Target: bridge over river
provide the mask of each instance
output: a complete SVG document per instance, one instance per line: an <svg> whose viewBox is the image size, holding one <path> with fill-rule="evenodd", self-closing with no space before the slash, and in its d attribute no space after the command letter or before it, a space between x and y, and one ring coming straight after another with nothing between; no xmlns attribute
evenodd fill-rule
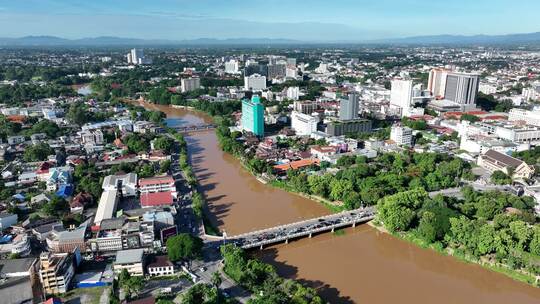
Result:
<svg viewBox="0 0 540 304"><path fill-rule="evenodd" d="M367 222L373 219L375 215L375 209L371 207L357 209L329 215L307 220L275 227L252 232L226 238L227 242L233 243L244 249L260 248L261 249L265 246L283 242L288 243L289 240L305 237L312 237L313 234L328 232L333 232L337 229L348 227Z"/></svg>
<svg viewBox="0 0 540 304"><path fill-rule="evenodd" d="M172 128L181 133L190 133L211 130L215 129L217 126L214 124L198 124L200 125L196 125L180 126L174 127Z"/></svg>

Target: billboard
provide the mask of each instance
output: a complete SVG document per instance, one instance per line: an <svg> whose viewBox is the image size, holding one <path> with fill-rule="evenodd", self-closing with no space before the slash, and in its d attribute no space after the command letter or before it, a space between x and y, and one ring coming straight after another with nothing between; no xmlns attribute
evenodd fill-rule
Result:
<svg viewBox="0 0 540 304"><path fill-rule="evenodd" d="M161 241L163 245L166 244L167 239L170 237L177 235L177 226L170 226L160 230L160 235Z"/></svg>

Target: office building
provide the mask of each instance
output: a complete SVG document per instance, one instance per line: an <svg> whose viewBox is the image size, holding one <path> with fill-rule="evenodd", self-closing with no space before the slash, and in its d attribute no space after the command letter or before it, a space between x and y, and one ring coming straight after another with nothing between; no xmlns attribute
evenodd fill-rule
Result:
<svg viewBox="0 0 540 304"><path fill-rule="evenodd" d="M299 112L293 111L291 114L291 128L296 131L296 135L304 136L305 135L309 135L317 130L317 125L319 121L318 117L306 114L303 114Z"/></svg>
<svg viewBox="0 0 540 304"><path fill-rule="evenodd" d="M239 74L239 62L236 60L232 59L227 62L225 62L225 73L230 74Z"/></svg>
<svg viewBox="0 0 540 304"><path fill-rule="evenodd" d="M540 111L532 111L523 109L519 109L515 108L510 110L508 119L509 121L518 122L523 122L529 125L536 126L540 126Z"/></svg>
<svg viewBox="0 0 540 304"><path fill-rule="evenodd" d="M287 66L294 68L296 68L297 63L297 59L295 58L287 58Z"/></svg>
<svg viewBox="0 0 540 304"><path fill-rule="evenodd" d="M390 139L395 142L398 146L412 146L413 140L412 133L412 129L400 125L400 124L396 124L392 126L391 130Z"/></svg>
<svg viewBox="0 0 540 304"><path fill-rule="evenodd" d="M262 76L268 76L268 74L267 65L261 64L248 64L244 69L244 76L250 76L254 74L258 74Z"/></svg>
<svg viewBox="0 0 540 304"><path fill-rule="evenodd" d="M43 289L44 293L52 295L53 294L62 294L67 292L71 281L74 275L75 271L73 264L73 256L68 253L53 254L48 252L44 252L40 254L39 267L39 276Z"/></svg>
<svg viewBox="0 0 540 304"><path fill-rule="evenodd" d="M264 105L260 101L260 96L254 95L251 100L247 99L242 101L242 113L241 126L244 131L248 131L253 133L257 136L264 136Z"/></svg>
<svg viewBox="0 0 540 304"><path fill-rule="evenodd" d="M359 106L358 97L355 93L350 93L346 99L341 99L340 101L339 118L341 121L352 120L357 119L358 117Z"/></svg>
<svg viewBox="0 0 540 304"><path fill-rule="evenodd" d="M252 74L254 75L244 77L244 83L246 92L247 91L261 91L266 89L266 77L258 74Z"/></svg>
<svg viewBox="0 0 540 304"><path fill-rule="evenodd" d="M355 119L353 120L335 121L327 123L326 132L329 136L340 136L348 134L359 133L364 133L371 132L372 126L372 121L365 119Z"/></svg>
<svg viewBox="0 0 540 304"><path fill-rule="evenodd" d="M476 99L479 89L479 75L475 74L461 73L452 72L448 74L446 82L444 98L455 103L461 105L465 109L470 108L474 108L475 103Z"/></svg>
<svg viewBox="0 0 540 304"><path fill-rule="evenodd" d="M269 64L267 67L267 75L269 80L272 80L278 78L282 78L286 76L286 72L287 66L286 64L277 63L275 64Z"/></svg>
<svg viewBox="0 0 540 304"><path fill-rule="evenodd" d="M185 78L181 79L181 87L182 93L188 92L196 90L200 88L200 78Z"/></svg>
<svg viewBox="0 0 540 304"><path fill-rule="evenodd" d="M398 79L394 79L391 83L391 92L390 105L397 108L401 117L409 116L409 110L412 106L413 102L413 80Z"/></svg>
<svg viewBox="0 0 540 304"><path fill-rule="evenodd" d="M435 98L439 99L444 98L445 92L446 82L448 74L450 71L446 69L441 68L437 68L431 70L429 74L428 83L428 90Z"/></svg>
<svg viewBox="0 0 540 304"><path fill-rule="evenodd" d="M145 57L144 52L142 49L137 49L133 48L127 55L127 60L128 64L138 65L145 64L150 64L151 60Z"/></svg>
<svg viewBox="0 0 540 304"><path fill-rule="evenodd" d="M293 106L295 111L305 114L311 114L317 110L318 110L319 106L317 103L310 101L295 101Z"/></svg>
<svg viewBox="0 0 540 304"><path fill-rule="evenodd" d="M294 100L294 101L298 100L300 95L300 91L299 87L291 87L287 88L287 98L290 100Z"/></svg>

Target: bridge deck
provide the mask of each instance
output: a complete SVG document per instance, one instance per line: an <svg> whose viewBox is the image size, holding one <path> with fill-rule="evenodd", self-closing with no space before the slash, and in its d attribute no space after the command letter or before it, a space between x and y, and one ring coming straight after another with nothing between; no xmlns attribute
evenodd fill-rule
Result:
<svg viewBox="0 0 540 304"><path fill-rule="evenodd" d="M248 249L260 247L281 242L288 242L289 240L308 236L315 234L329 231L366 222L372 220L375 214L374 208L368 207L339 213L275 227L252 232L228 238L227 241L231 242L244 249Z"/></svg>

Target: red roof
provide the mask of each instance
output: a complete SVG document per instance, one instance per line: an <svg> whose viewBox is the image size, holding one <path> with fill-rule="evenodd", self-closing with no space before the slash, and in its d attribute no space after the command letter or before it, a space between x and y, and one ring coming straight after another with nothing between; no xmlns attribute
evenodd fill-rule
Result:
<svg viewBox="0 0 540 304"><path fill-rule="evenodd" d="M157 177L147 178L143 178L139 180L139 186L143 186L159 184L174 184L174 179L172 178L173 177L168 175L166 176Z"/></svg>
<svg viewBox="0 0 540 304"><path fill-rule="evenodd" d="M152 206L171 205L173 204L173 196L171 191L164 191L166 192L145 193L140 195L141 206L146 207Z"/></svg>

